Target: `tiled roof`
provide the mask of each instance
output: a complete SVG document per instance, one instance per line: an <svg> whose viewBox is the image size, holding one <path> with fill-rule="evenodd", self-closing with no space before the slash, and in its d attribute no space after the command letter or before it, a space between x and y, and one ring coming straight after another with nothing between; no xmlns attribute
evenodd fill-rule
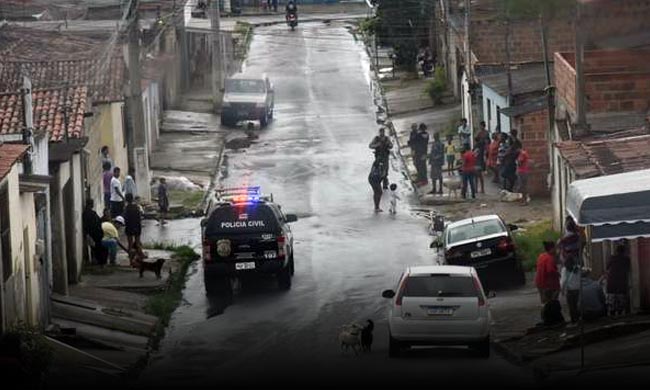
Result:
<svg viewBox="0 0 650 390"><path fill-rule="evenodd" d="M50 61L76 59L91 59L99 57L106 44L106 39L99 39L82 36L75 34L70 34L26 28L13 25L6 25L0 28L0 59L7 61Z"/></svg>
<svg viewBox="0 0 650 390"><path fill-rule="evenodd" d="M0 91L16 91L21 87L22 83L21 71L31 77L33 88L39 89L68 86L85 85L89 87L94 102L99 103L111 102L124 100L123 89L125 82L125 65L122 57L113 57L103 69L100 60L89 59L58 61L24 62L0 62Z"/></svg>
<svg viewBox="0 0 650 390"><path fill-rule="evenodd" d="M68 114L68 125L67 130L68 136L73 138L82 136L84 131L84 115L88 106L88 87L72 87L67 89L63 88L42 90L35 90L32 95L33 101L33 119L35 132L47 132L52 142L64 140L65 124L64 107L69 103ZM5 93L0 95L0 135L21 133L23 128L22 117L23 113L22 100L20 93Z"/></svg>
<svg viewBox="0 0 650 390"><path fill-rule="evenodd" d="M540 63L533 64L524 64L511 68L512 94L517 95L525 94L533 92L543 91L547 85L544 64ZM480 77L480 81L497 93L502 96L507 96L508 92L508 79L506 71L501 72ZM553 77L553 72L550 76Z"/></svg>
<svg viewBox="0 0 650 390"><path fill-rule="evenodd" d="M28 150L28 145L18 144L0 144L0 180L2 180L10 171L12 167L24 154Z"/></svg>
<svg viewBox="0 0 650 390"><path fill-rule="evenodd" d="M555 144L563 158L575 173L579 179L627 172L650 168L650 154L646 151L650 150L650 134L632 137L585 142L575 141L566 141Z"/></svg>

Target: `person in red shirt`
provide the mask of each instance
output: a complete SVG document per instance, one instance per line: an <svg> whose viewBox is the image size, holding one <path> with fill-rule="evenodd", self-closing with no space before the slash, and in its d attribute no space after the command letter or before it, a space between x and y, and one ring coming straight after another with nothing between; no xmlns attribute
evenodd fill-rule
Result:
<svg viewBox="0 0 650 390"><path fill-rule="evenodd" d="M517 159L517 174L518 178L519 192L522 193L522 205L527 205L529 201L529 197L527 187L528 178L530 171L530 166L529 155L527 151L522 148L519 152Z"/></svg>
<svg viewBox="0 0 650 390"><path fill-rule="evenodd" d="M494 133L492 137L492 142L489 144L487 154L487 166L493 174L493 183L500 183L499 175L497 167L497 163L498 151L501 140L500 137L500 133Z"/></svg>
<svg viewBox="0 0 650 390"><path fill-rule="evenodd" d="M463 180L461 193L463 198L467 199L467 190L468 184L471 189L471 194L472 198L475 198L476 188L475 176L476 168L476 157L469 146L467 144L464 148L464 151L462 155L462 180Z"/></svg>
<svg viewBox="0 0 650 390"><path fill-rule="evenodd" d="M555 253L555 242L548 241L544 243L544 253L540 254L537 260L536 267L535 283L540 295L541 304L545 304L550 301L556 300L559 295L560 289L560 275L557 268Z"/></svg>

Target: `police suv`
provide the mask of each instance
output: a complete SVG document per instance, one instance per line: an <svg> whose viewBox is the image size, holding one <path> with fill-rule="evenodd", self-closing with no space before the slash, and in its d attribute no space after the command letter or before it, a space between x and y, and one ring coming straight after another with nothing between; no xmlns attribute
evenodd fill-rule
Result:
<svg viewBox="0 0 650 390"><path fill-rule="evenodd" d="M201 221L205 286L208 293L215 292L225 282L229 283L230 278L256 273L276 275L280 289L287 290L291 288L291 278L294 272L293 245L293 235L288 224L297 221L297 216L283 213L280 206L274 203L272 195L268 196L261 195L259 187L246 187L217 190L207 206L206 218Z"/></svg>

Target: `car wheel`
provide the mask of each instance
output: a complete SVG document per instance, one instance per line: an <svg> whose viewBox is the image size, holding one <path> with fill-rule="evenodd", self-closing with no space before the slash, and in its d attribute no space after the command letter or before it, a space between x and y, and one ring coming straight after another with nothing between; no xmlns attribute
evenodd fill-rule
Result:
<svg viewBox="0 0 650 390"><path fill-rule="evenodd" d="M392 358L400 357L402 345L399 341L395 339L389 333L389 357Z"/></svg>
<svg viewBox="0 0 650 390"><path fill-rule="evenodd" d="M211 296L220 295L225 295L232 294L232 289L229 277L205 277L204 282L206 293Z"/></svg>
<svg viewBox="0 0 650 390"><path fill-rule="evenodd" d="M290 275L293 276L295 271L294 262L293 253L290 258L288 266L290 270Z"/></svg>
<svg viewBox="0 0 650 390"><path fill-rule="evenodd" d="M268 124L268 113L265 113L260 119L260 124L261 128L265 128Z"/></svg>
<svg viewBox="0 0 650 390"><path fill-rule="evenodd" d="M278 282L279 286L281 290L289 290L291 287L291 271L289 267L290 266L288 266L284 268L277 274Z"/></svg>
<svg viewBox="0 0 650 390"><path fill-rule="evenodd" d="M469 347L476 351L479 357L484 358L489 358L490 354L490 340L489 336L483 340L476 343Z"/></svg>
<svg viewBox="0 0 650 390"><path fill-rule="evenodd" d="M274 116L274 107L272 106L269 113L269 120L273 120Z"/></svg>

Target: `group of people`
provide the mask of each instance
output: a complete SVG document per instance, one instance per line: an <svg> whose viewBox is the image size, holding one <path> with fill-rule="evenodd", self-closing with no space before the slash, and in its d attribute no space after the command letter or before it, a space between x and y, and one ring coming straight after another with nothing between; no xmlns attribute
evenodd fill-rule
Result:
<svg viewBox="0 0 650 390"><path fill-rule="evenodd" d="M565 231L557 243L550 241L544 242L544 252L538 257L536 270L535 283L540 295L540 300L544 308L542 312L542 320L545 325L553 325L564 322L559 301L560 295L564 296L569 312L571 323L575 323L582 317L586 321L594 320L606 316L616 317L628 313L629 309L628 294L628 282L630 267L630 260L626 253L625 246L621 244L617 245L614 253L607 262L605 274L598 280L593 280L582 267L580 252L583 240L580 230L571 217L566 220Z"/></svg>
<svg viewBox="0 0 650 390"><path fill-rule="evenodd" d="M432 77L434 70L435 59L430 50L429 47L424 47L419 50L416 60L418 65L420 68L425 78Z"/></svg>
<svg viewBox="0 0 650 390"><path fill-rule="evenodd" d="M88 236L92 256L97 264L103 266L108 262L115 266L118 246L131 255L135 250L141 259L145 257L140 239L142 228L142 220L144 211L139 202L133 168L131 168L123 183L120 179L121 169L114 165L107 146L103 146L100 151L100 156L103 169L103 183L104 209L101 218L94 210L95 204L92 199L87 199L83 215L84 233ZM158 188L159 222L162 225L166 224L165 216L169 206L169 200L167 187L165 179L161 178ZM124 247L119 240L119 230L122 226L128 241L128 247Z"/></svg>

